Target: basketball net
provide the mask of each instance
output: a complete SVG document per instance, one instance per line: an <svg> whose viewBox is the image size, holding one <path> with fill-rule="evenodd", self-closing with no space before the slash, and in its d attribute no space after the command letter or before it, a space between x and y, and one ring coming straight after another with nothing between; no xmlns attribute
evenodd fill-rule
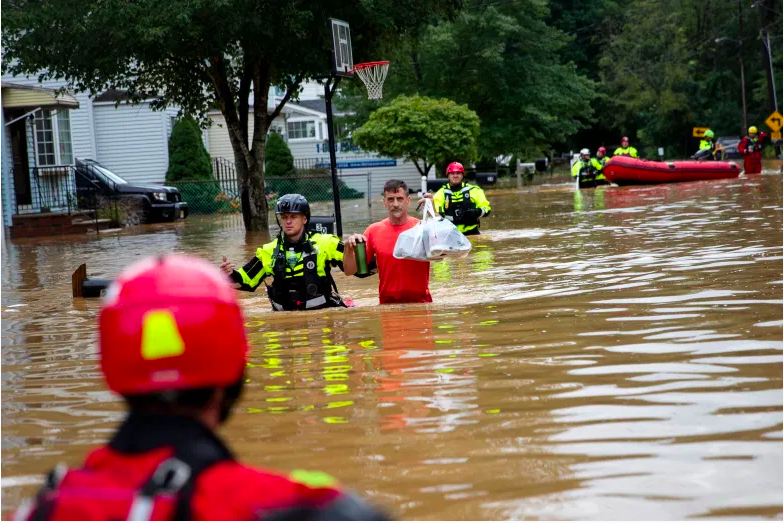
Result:
<svg viewBox="0 0 784 523"><path fill-rule="evenodd" d="M383 84L387 75L389 65L389 61L379 61L377 62L369 62L356 65L352 72L358 76L366 86L368 93L368 99L382 99L382 92Z"/></svg>

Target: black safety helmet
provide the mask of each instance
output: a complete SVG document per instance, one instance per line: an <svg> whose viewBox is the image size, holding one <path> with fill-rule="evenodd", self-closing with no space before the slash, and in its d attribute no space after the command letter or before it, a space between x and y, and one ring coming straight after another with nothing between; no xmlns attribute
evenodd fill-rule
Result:
<svg viewBox="0 0 784 523"><path fill-rule="evenodd" d="M285 213L305 214L307 222L310 222L311 214L310 207L308 202L304 196L300 194L288 194L279 198L275 206L275 214L278 215Z"/></svg>

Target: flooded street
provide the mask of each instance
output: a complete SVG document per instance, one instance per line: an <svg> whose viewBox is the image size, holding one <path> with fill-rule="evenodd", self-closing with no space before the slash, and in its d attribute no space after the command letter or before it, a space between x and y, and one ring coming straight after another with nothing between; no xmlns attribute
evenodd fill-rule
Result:
<svg viewBox="0 0 784 523"><path fill-rule="evenodd" d="M357 279L335 274L342 296L357 300L358 309L271 314L265 292L241 295L251 347L247 387L233 417L222 432L240 457L252 464L282 470L301 468L324 470L405 519L648 519L782 517L782 162L773 162L763 174L732 180L574 192L570 185L487 192L494 208L468 259L432 265L433 305L377 306L377 278ZM99 300L71 299L71 272L86 261L89 275L110 277L141 256L174 251L245 263L266 237L244 233L239 218L190 218L183 223L146 226L135 233L107 237L2 242L2 506L5 511L36 490L43 474L61 460L75 466L89 448L105 441L122 417L123 404L103 386L96 360L95 329ZM344 209L345 233L361 232L369 222L386 216L378 198L369 212L364 201Z"/></svg>

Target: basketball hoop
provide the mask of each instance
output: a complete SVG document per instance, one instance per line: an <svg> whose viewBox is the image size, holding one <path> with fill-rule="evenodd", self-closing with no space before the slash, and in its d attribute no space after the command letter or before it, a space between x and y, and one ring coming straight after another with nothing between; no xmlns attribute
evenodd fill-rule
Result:
<svg viewBox="0 0 784 523"><path fill-rule="evenodd" d="M377 61L357 64L351 72L358 76L366 86L368 93L368 98L376 100L382 98L382 88L388 71L389 65L389 61Z"/></svg>

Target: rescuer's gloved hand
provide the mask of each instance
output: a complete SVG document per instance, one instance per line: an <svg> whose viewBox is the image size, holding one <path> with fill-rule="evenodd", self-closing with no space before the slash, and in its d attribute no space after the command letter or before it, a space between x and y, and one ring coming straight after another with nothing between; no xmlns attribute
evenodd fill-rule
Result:
<svg viewBox="0 0 784 523"><path fill-rule="evenodd" d="M477 208L478 209L472 209L466 210L463 214L464 223L473 223L477 222L482 215L482 210Z"/></svg>

